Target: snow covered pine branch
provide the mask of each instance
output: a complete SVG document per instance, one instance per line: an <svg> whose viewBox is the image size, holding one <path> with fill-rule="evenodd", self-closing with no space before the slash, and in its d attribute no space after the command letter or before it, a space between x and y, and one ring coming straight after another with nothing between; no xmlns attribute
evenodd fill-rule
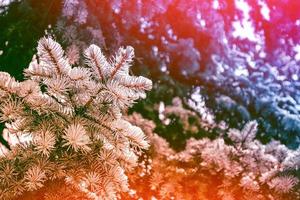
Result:
<svg viewBox="0 0 300 200"><path fill-rule="evenodd" d="M61 46L51 38L43 38L38 42L37 55L23 73L28 80L19 82L5 72L0 72L0 122L5 124L4 133L10 137L22 138L26 135L30 138L29 142L22 142L11 146L12 150L4 152L0 159L0 199L11 199L28 191L33 191L43 187L46 181L51 181L57 179L62 179L86 193L90 198L115 199L119 191L125 191L129 188L125 171L130 169L136 165L139 151L149 148L143 131L122 118L122 111L132 105L134 101L146 96L145 91L152 89L152 82L144 77L129 76L129 68L135 55L132 47L120 48L114 57L108 61L98 46L92 45L84 52L86 67L72 67L67 59Z"/></svg>

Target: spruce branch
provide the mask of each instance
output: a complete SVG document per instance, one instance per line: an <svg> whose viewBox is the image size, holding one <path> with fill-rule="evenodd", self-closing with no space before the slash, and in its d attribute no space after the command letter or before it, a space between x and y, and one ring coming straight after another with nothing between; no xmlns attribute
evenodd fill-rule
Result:
<svg viewBox="0 0 300 200"><path fill-rule="evenodd" d="M61 46L51 38L44 37L38 42L37 57L33 58L28 68L23 71L27 80L18 82L7 73L0 72L0 120L4 125L3 130L6 134L11 150L3 153L0 157L0 199L6 199L17 198L25 192L38 190L50 181L63 180L90 198L115 199L118 192L128 190L128 180L125 171L137 165L137 158L141 149L145 149L149 146L142 131L123 119L121 111L132 105L138 99L145 96L145 91L151 89L153 83L146 78L130 76L128 68L133 59L133 49L128 47L117 52L115 62L112 64L106 60L99 47L92 45L84 52L86 66L80 66L72 67ZM12 141L13 137L16 141Z"/></svg>
<svg viewBox="0 0 300 200"><path fill-rule="evenodd" d="M109 70L111 70L110 67L110 66L106 59L101 50L98 46L94 45L91 45L84 53L84 54L87 59L87 60L86 64L98 75L97 78L104 81L107 75ZM104 71L105 70L107 71Z"/></svg>
<svg viewBox="0 0 300 200"><path fill-rule="evenodd" d="M134 51L133 47L129 46L125 48L121 47L121 49L120 47L116 55L112 60L111 62L113 66L113 69L110 75L110 79L112 79L116 76L117 72L119 74L125 73L123 74L128 74L128 71L131 63L132 63L134 55Z"/></svg>

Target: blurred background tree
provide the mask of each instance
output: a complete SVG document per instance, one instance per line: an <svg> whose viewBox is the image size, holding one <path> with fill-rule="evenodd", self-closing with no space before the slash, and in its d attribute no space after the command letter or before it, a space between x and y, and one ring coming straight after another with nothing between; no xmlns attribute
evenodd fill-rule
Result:
<svg viewBox="0 0 300 200"><path fill-rule="evenodd" d="M52 0L24 0L20 1L13 1L4 9L0 15L0 49L1 53L0 60L0 70L8 72L19 80L23 79L22 71L28 65L36 51L37 41L45 35L45 30L49 28L55 24L60 14L62 4L60 1Z"/></svg>

